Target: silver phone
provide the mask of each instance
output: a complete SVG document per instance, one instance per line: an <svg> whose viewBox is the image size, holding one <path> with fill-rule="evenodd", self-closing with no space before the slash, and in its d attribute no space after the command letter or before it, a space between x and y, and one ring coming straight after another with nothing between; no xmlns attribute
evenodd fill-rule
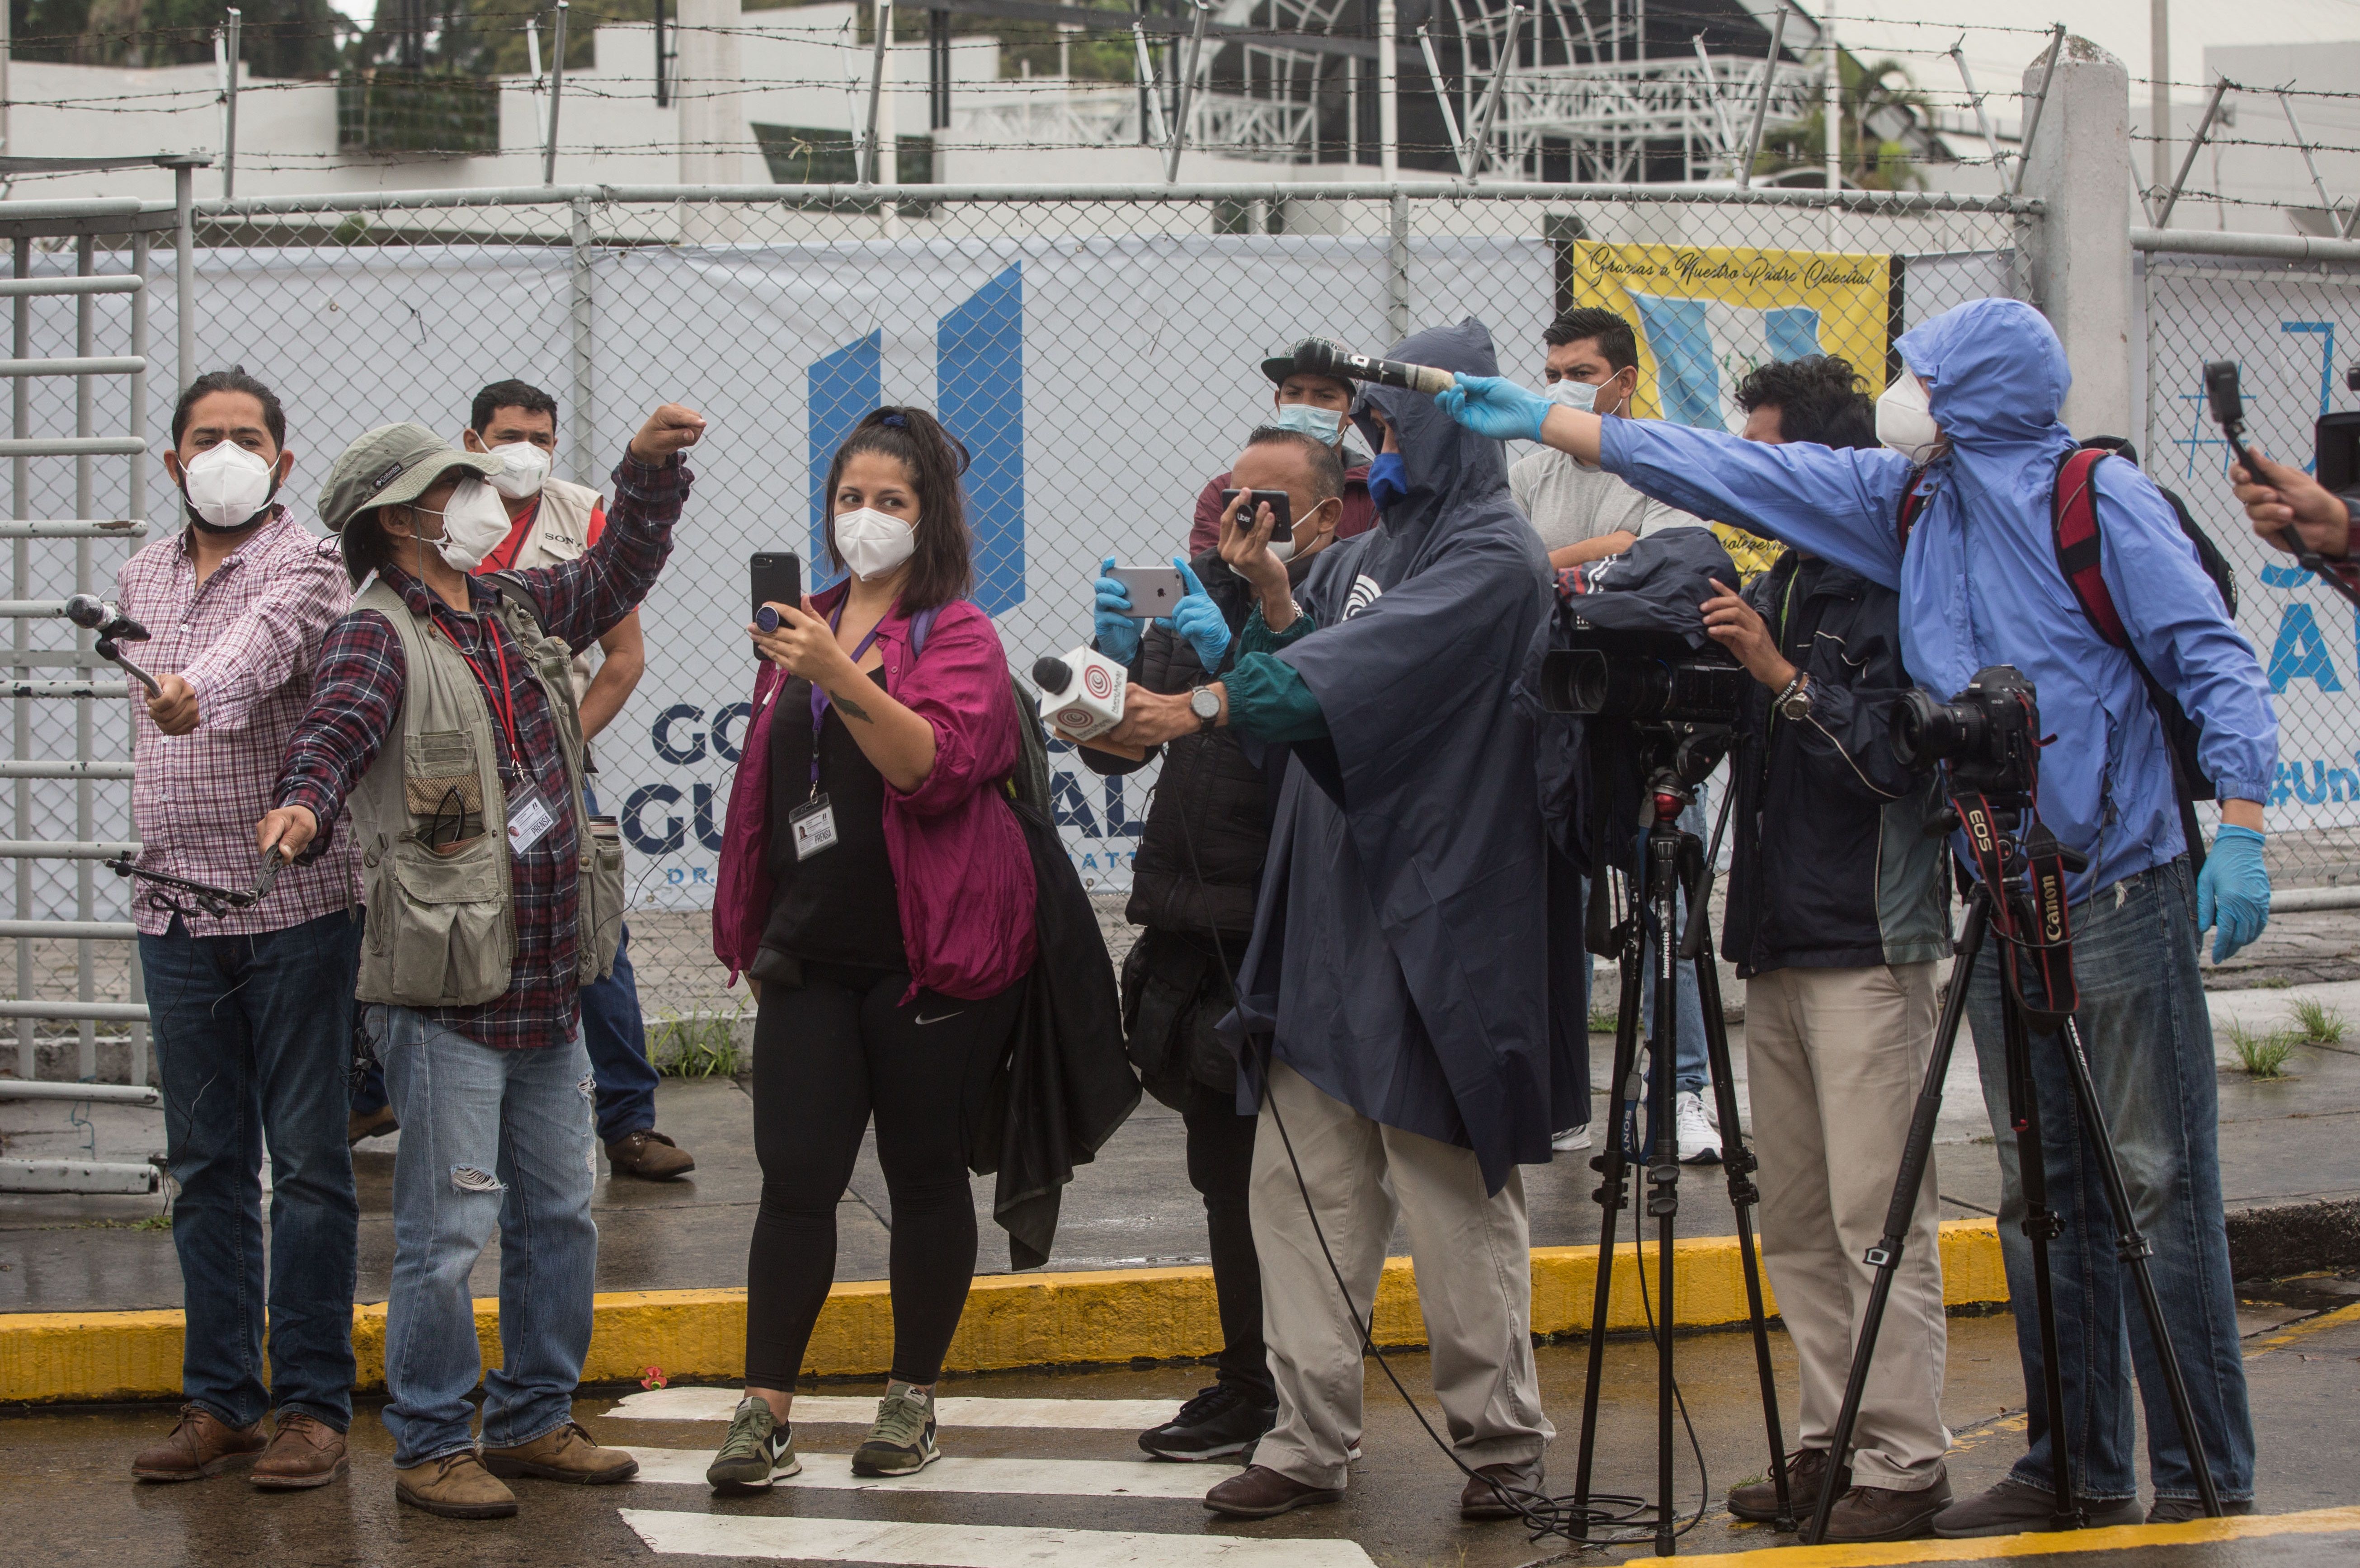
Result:
<svg viewBox="0 0 2360 1568"><path fill-rule="evenodd" d="M1186 592L1181 573L1171 567L1116 566L1107 575L1123 583L1129 594L1131 618L1145 619L1169 615Z"/></svg>

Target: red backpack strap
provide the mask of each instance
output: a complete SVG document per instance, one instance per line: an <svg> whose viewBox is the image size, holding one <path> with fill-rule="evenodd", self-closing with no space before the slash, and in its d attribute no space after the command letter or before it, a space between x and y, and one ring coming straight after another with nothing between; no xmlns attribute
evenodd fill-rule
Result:
<svg viewBox="0 0 2360 1568"><path fill-rule="evenodd" d="M1902 549L1906 552L1910 533L1915 522L1924 508L1927 498L1921 488L1927 469L1920 467L1912 470L1905 487L1899 505L1896 520L1897 536Z"/></svg>
<svg viewBox="0 0 2360 1568"><path fill-rule="evenodd" d="M2092 624L2106 642L2117 648L2127 646L2127 636L2102 574L2100 536L2092 471L2111 453L2100 449L2080 449L2069 453L2060 467L2054 488L2052 523L2054 545L2059 566Z"/></svg>

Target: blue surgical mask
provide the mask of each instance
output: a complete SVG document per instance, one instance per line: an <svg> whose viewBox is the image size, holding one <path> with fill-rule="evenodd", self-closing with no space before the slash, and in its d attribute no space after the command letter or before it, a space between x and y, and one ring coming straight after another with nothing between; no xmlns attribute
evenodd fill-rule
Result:
<svg viewBox="0 0 2360 1568"><path fill-rule="evenodd" d="M1344 417L1341 413L1309 404L1298 403L1278 406L1274 423L1276 428L1310 435L1323 443L1331 446L1337 445L1342 437Z"/></svg>
<svg viewBox="0 0 2360 1568"><path fill-rule="evenodd" d="M1385 511L1405 497L1409 490L1403 456L1398 452L1379 453L1372 461L1368 471L1367 483L1372 503L1380 512Z"/></svg>
<svg viewBox="0 0 2360 1568"><path fill-rule="evenodd" d="M1564 377L1549 385L1546 391L1546 398L1552 404L1584 413L1594 413L1598 386Z"/></svg>

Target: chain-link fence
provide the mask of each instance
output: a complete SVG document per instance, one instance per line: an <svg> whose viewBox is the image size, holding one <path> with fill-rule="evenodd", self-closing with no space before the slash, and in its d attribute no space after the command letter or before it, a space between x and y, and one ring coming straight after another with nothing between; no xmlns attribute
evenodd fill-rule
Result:
<svg viewBox="0 0 2360 1568"><path fill-rule="evenodd" d="M730 192L594 190L265 201L199 209L193 321L198 367L242 364L282 395L296 463L289 491L300 516L344 444L372 425L413 419L457 438L476 388L515 376L560 400L558 472L598 485L650 406L682 399L712 420L672 563L644 608L648 674L596 748L604 805L625 819L635 881L633 945L649 1011L725 1006L705 930L724 811L754 671L743 634L749 553L784 548L824 561L816 485L836 442L880 401L930 406L968 446L979 597L1020 666L1088 637L1088 586L1104 557L1153 563L1184 548L1197 495L1273 408L1260 360L1313 333L1374 349L1416 327L1476 317L1490 326L1504 373L1539 384L1545 326L1569 304L1607 305L1639 329L1643 413L1735 427L1729 393L1753 363L1820 351L1845 354L1880 388L1899 333L1965 299L2019 291L2016 241L2030 207L1994 199L1852 194L1535 187L1415 194L1367 186L1044 191L788 189ZM1153 775L1109 781L1057 758L1058 816L1082 875L1102 892L1123 889ZM17 516L63 516L71 465L39 459L15 497ZM31 872L37 914L71 912L74 867L43 860ZM29 837L81 838L71 796L46 785ZM35 428L68 428L71 386L35 383ZM176 500L158 464L137 514L173 518ZM105 794L93 833L128 837L125 794ZM41 558L35 593L56 591L71 562ZM166 445L169 398L159 395L147 419L155 448ZM155 299L157 343L178 329L168 288ZM95 754L119 757L124 725L106 717ZM72 255L42 245L32 269L71 270ZM32 755L68 756L69 733L43 731ZM146 261L152 277L170 278L169 233ZM35 724L78 722L52 707Z"/></svg>
<svg viewBox="0 0 2360 1568"><path fill-rule="evenodd" d="M2360 760L2352 738L2360 732L2360 648L2350 607L2288 557L2259 544L2229 490L2227 444L2207 410L2202 372L2208 360L2239 362L2252 442L2268 454L2310 467L2317 416L2355 401L2345 387L2345 368L2360 357L2360 266L2245 256L2150 254L2144 256L2146 376L2142 459L2148 474L2174 490L2235 568L2239 624L2265 662L2279 724L2280 762L2268 803L2273 883L2281 887L2360 884Z"/></svg>

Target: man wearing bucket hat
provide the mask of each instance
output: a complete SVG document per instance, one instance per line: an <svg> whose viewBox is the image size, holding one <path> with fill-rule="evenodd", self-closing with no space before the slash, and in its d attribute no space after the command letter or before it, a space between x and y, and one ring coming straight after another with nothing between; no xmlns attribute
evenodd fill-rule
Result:
<svg viewBox="0 0 2360 1568"><path fill-rule="evenodd" d="M385 1349L399 1499L445 1518L499 1518L518 1511L503 1476L595 1484L626 1481L638 1468L627 1454L599 1448L572 1419L571 1401L590 1338L596 1236L588 1208L595 1178L594 1086L579 1022L579 990L611 968L621 920L621 851L611 824L588 818L582 797L582 733L570 661L640 603L661 570L692 477L679 455L705 428L692 409L667 404L652 412L614 472L615 501L599 544L565 563L479 579L471 572L510 529L490 478L503 460L463 452L414 423L372 430L338 457L318 504L360 592L324 640L308 709L291 738L257 845L293 857L319 853L340 810L348 807L371 909L357 990L402 1132L394 1181L395 1252ZM497 1227L501 1236L502 1367L486 1377L481 1450L472 1431L470 1398L481 1371L467 1276Z"/></svg>
<svg viewBox="0 0 2360 1568"><path fill-rule="evenodd" d="M1308 434L1336 451L1344 467L1342 510L1332 537L1338 539L1352 538L1374 527L1378 517L1367 487L1368 460L1356 452L1346 456L1346 441L1351 427L1347 415L1356 387L1342 377L1298 370L1291 353L1265 357L1261 365L1273 387L1274 415L1255 423ZM1197 498L1187 552L1192 559L1218 545L1222 518L1229 506L1221 492L1233 486L1233 476L1226 471L1209 479Z"/></svg>

